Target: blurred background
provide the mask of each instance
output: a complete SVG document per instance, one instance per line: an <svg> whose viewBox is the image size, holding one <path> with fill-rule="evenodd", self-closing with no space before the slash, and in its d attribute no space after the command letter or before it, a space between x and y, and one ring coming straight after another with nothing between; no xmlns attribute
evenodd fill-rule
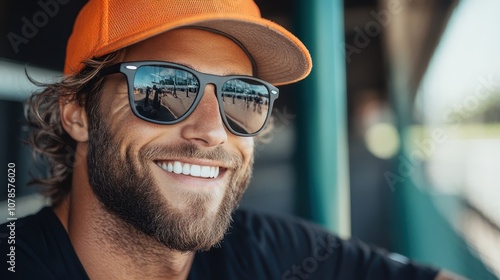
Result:
<svg viewBox="0 0 500 280"><path fill-rule="evenodd" d="M498 34L500 1L495 0L288 0L258 0L264 16L285 26L303 40L312 53L314 66L311 76L297 84L283 87L274 112L276 124L273 134L257 147L254 178L240 206L278 215L297 215L320 224L347 238L351 237L410 257L418 261L451 270L472 279L498 279L500 274L500 76L500 38ZM48 202L37 194L37 188L26 185L32 176L45 173L43 166L33 164L30 150L23 142L29 130L23 125L24 101L35 88L26 80L25 69L38 80L47 81L60 77L64 60L66 41L77 13L86 0L45 0L35 1L1 0L0 5L0 152L3 182L7 181L7 164L16 164L16 209L18 216L32 213ZM7 220L7 188L0 192L0 222ZM56 8L46 9L49 2Z"/></svg>

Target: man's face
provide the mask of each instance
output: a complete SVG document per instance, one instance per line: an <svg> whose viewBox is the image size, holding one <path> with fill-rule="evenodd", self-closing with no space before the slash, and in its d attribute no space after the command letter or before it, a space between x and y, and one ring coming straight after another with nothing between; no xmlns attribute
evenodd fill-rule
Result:
<svg viewBox="0 0 500 280"><path fill-rule="evenodd" d="M207 85L202 100L194 111L186 120L174 125L160 125L147 122L136 117L130 109L126 83L123 76L116 74L107 78L102 91L97 114L89 114L90 129L89 150L89 179L95 194L109 212L128 224L172 249L184 251L206 250L221 240L230 222L230 215L240 199L249 181L253 159L253 138L235 136L226 129L221 118L213 85ZM185 65L201 72L219 75L252 75L251 63L242 50L232 41L222 36L205 31L190 29L178 29L152 38L127 48L123 61L151 60L166 61ZM197 169L218 173L217 178L206 178L189 175ZM166 171L161 166L181 166L187 175Z"/></svg>

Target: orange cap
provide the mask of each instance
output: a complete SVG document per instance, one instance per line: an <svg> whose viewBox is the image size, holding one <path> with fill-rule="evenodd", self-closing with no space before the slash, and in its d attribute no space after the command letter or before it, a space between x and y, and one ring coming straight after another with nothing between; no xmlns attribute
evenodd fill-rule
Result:
<svg viewBox="0 0 500 280"><path fill-rule="evenodd" d="M259 9L253 0L90 0L79 13L74 26L72 34L68 41L64 73L69 74L75 73L81 70L85 60L110 53L172 29L190 26L211 29L222 33L243 45L255 63L255 76L277 85L289 84L305 78L311 70L312 64L310 54L301 41L283 27L271 21L262 18Z"/></svg>

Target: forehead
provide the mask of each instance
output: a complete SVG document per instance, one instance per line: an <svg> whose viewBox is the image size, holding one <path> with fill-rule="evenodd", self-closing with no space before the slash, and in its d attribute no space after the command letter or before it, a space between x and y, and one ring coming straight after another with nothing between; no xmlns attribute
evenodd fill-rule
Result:
<svg viewBox="0 0 500 280"><path fill-rule="evenodd" d="M125 51L123 61L155 60L172 62L182 64L199 71L219 75L237 74L252 75L252 65L250 60L246 54L235 42L224 36L203 30L188 28L184 28L166 32L143 41L129 47Z"/></svg>

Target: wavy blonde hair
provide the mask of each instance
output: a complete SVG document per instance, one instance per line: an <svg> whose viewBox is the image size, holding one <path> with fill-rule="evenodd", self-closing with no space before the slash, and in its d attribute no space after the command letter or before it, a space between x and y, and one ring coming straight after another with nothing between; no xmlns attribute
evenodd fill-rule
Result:
<svg viewBox="0 0 500 280"><path fill-rule="evenodd" d="M33 179L30 183L48 187L43 193L50 198L53 205L58 205L70 191L76 145L76 141L66 132L62 126L60 115L60 102L75 102L79 106L85 106L88 112L95 108L99 99L99 94L102 84L102 79L95 79L101 69L117 62L121 56L120 51L86 61L82 70L75 74L65 76L61 81L49 84L38 82L28 76L31 82L44 89L33 94L29 99L27 105L26 117L32 131L27 140L33 150L34 159L41 158L47 160L49 173L47 177Z"/></svg>

